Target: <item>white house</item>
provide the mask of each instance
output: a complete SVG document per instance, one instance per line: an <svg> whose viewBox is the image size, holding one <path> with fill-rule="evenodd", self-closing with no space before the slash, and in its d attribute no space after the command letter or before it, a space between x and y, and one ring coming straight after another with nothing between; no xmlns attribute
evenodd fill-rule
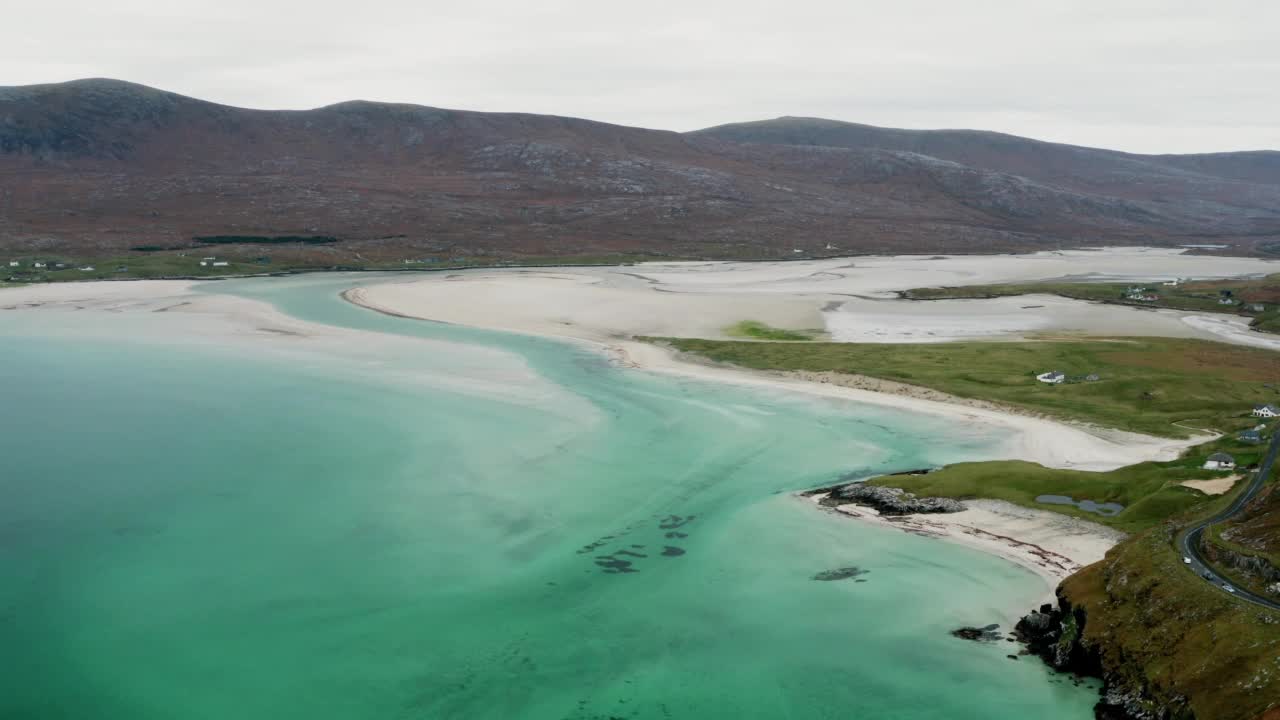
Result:
<svg viewBox="0 0 1280 720"><path fill-rule="evenodd" d="M90 265L86 265L77 269L82 272L91 272L95 271L95 267Z"/></svg>
<svg viewBox="0 0 1280 720"><path fill-rule="evenodd" d="M1271 404L1267 404L1263 405L1255 405L1251 414L1255 417L1266 418L1274 418L1280 415L1280 409Z"/></svg>
<svg viewBox="0 0 1280 720"><path fill-rule="evenodd" d="M212 263L212 266L217 267L225 267L229 265L229 261L216 261Z"/></svg>
<svg viewBox="0 0 1280 720"><path fill-rule="evenodd" d="M9 263L9 267L18 267L20 266L20 262L18 261L10 261Z"/></svg>
<svg viewBox="0 0 1280 720"><path fill-rule="evenodd" d="M1059 371L1050 371L1036 376L1036 379L1047 384L1059 384L1065 381L1066 377L1064 373Z"/></svg>
<svg viewBox="0 0 1280 720"><path fill-rule="evenodd" d="M41 262L35 262L32 267L41 269L46 268L46 264Z"/></svg>
<svg viewBox="0 0 1280 720"><path fill-rule="evenodd" d="M1230 470L1235 468L1235 461L1233 457L1225 453L1213 453L1206 461L1203 466L1204 469L1213 470Z"/></svg>

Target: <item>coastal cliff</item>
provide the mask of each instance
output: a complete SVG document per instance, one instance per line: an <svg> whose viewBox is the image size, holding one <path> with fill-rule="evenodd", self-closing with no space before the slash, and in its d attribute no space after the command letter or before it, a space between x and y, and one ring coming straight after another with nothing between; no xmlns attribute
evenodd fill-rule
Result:
<svg viewBox="0 0 1280 720"><path fill-rule="evenodd" d="M1057 670L1103 679L1103 696L1094 710L1098 720L1274 720L1280 717L1280 615L1232 598L1186 571L1172 547L1175 525L1168 522L1119 544L1102 560L1067 578L1057 589L1057 607L1044 606L1021 619L1016 630L1031 651Z"/></svg>

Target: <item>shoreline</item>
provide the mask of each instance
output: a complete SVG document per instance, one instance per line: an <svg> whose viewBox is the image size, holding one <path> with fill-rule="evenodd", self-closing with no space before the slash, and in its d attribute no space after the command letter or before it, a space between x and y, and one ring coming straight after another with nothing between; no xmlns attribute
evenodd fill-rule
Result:
<svg viewBox="0 0 1280 720"><path fill-rule="evenodd" d="M834 378L836 374L749 370L688 358L672 349L616 335L603 335L568 323L558 333L547 327L527 326L492 318L493 322L467 323L475 327L573 342L605 355L618 366L683 377L846 400L909 412L934 415L968 423L977 422L1008 430L1013 434L999 459L1022 459L1057 468L1103 471L1151 460L1173 460L1185 449L1213 438L1206 434L1183 439L1163 438L1063 421L982 401L957 398L938 391L886 381L861 379L857 376ZM387 305L370 296L368 287L358 287L340 293L344 300L366 309L400 318L449 323L403 308Z"/></svg>
<svg viewBox="0 0 1280 720"><path fill-rule="evenodd" d="M956 513L937 513L884 516L875 509L854 503L832 506L819 505L826 493L809 496L795 495L799 499L808 500L818 509L868 524L960 545L1001 558L1035 573L1045 583L1045 593L1037 604L1056 602L1054 590L1061 581L1088 565L1101 560L1110 549L1128 536L1123 532L1081 519L1049 511L1026 508L1000 500L982 499L960 501L966 510ZM1015 619L1025 612L1025 608L1009 608Z"/></svg>
<svg viewBox="0 0 1280 720"><path fill-rule="evenodd" d="M692 362L669 349L617 336L593 335L569 324L560 333L505 327L496 322L486 327L570 342L605 355L614 365L712 382L736 384L765 390L839 399L948 418L960 423L983 423L1008 432L1009 438L993 457L1029 459L1050 466L1083 469L1108 469L1176 452L1197 440L1178 441L1086 429L1047 419L1011 413L995 406L969 406L949 401L941 395L922 397L848 386L815 377L797 377L718 366L707 362ZM219 328L204 342L252 337L281 352L291 352L296 343L346 348L352 332L319 326L282 315L256 301L217 295L205 296L192 293L192 281L163 281L154 283L64 284L27 288L12 296L16 306L49 305L68 310L85 308L110 312L179 309L187 322L197 316ZM1081 555L1031 536L1039 528L1055 526L1047 520L1072 519L1048 511L1031 524L1014 522L1008 510L994 509L970 501L969 510L952 518L888 520L861 508L849 514L864 521L962 544L1023 566L1045 580L1049 592L1062 577L1096 558L1116 541L1110 533L1095 533L1094 555ZM342 300L389 316L448 323L414 313L410 308L382 305L361 286L341 292ZM482 376L464 380L472 393L487 390ZM346 351L361 356L366 354L349 347Z"/></svg>
<svg viewBox="0 0 1280 720"><path fill-rule="evenodd" d="M1196 436L1183 440L1160 438L1115 430L1071 424L989 402L955 397L935 390L858 376L836 377L836 373L816 373L748 370L683 356L672 349L628 338L593 336L588 332L557 333L534 327L513 328L496 321L487 328L573 342L605 355L617 366L713 382L720 382L840 399L950 418L963 423L979 422L1008 430L1012 435L995 459L1026 459L1048 466L1090 470L1108 470L1149 460L1175 458L1184 448L1206 441L1210 436ZM883 517L870 508L848 505L827 509L858 521L962 545L1013 563L1035 574L1044 582L1043 602L1054 602L1054 590L1063 579L1099 559L1126 536L1117 530L1052 511L1025 508L997 500L969 500L963 513ZM354 288L341 294L344 300L373 311L399 317L436 321L396 307L386 307L370 297L365 288ZM1004 608L1010 619L1016 620L1026 608Z"/></svg>

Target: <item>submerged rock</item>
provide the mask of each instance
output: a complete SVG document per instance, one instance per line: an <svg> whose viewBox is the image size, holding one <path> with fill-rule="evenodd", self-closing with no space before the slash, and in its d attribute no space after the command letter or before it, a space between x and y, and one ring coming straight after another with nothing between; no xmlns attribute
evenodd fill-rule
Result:
<svg viewBox="0 0 1280 720"><path fill-rule="evenodd" d="M995 642L1002 639L1002 635L998 630L999 624L992 624L984 627L977 627L967 626L952 630L950 634L958 638L979 642Z"/></svg>
<svg viewBox="0 0 1280 720"><path fill-rule="evenodd" d="M819 572L812 576L812 580L819 581L832 581L858 577L858 576L867 574L869 571L854 566L851 566Z"/></svg>

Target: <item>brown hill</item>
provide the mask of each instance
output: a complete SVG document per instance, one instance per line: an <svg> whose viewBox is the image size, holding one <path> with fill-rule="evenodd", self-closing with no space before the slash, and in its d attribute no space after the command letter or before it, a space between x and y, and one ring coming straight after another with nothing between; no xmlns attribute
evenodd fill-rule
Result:
<svg viewBox="0 0 1280 720"><path fill-rule="evenodd" d="M1149 157L1056 145L989 133L958 131L925 134L822 121L784 119L682 134L550 116L458 111L354 101L308 111L263 111L227 107L120 81L88 80L61 84L0 88L0 246L12 252L116 253L138 246L189 247L196 236L328 236L339 240L315 250L345 261L386 261L406 257L505 257L623 253L701 257L775 257L843 252L978 252L1106 243L1225 243L1242 253L1280 246L1280 177L1276 153Z"/></svg>

